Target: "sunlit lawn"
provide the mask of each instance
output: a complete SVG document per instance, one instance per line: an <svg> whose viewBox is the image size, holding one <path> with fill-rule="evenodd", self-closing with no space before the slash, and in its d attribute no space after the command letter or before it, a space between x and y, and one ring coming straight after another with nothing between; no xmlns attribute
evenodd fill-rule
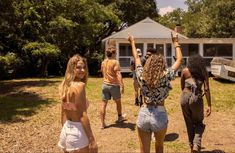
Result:
<svg viewBox="0 0 235 153"><path fill-rule="evenodd" d="M51 121L57 120L50 111L50 107L54 107L60 103L58 92L58 87L63 78L57 78L43 79L34 78L30 79L23 79L4 81L0 81L0 123L7 123L7 124L24 122L28 120L37 114L41 117L42 120L47 119L48 123L51 119ZM234 112L235 100L235 84L230 82L213 80L215 79L210 78L210 85L213 111L221 112L232 111ZM86 89L88 99L91 101L90 116L93 120L91 121L94 126L98 126L99 119L97 117L98 108L101 98L101 94L102 78L94 78L90 77ZM132 82L132 78L124 78L125 90L122 100L123 106L125 110L131 112L129 115L133 115L134 121L137 116L138 112L138 107L133 107L134 103L134 96ZM169 115L173 114L180 111L179 107L179 103L181 91L180 86L180 79L178 78L172 82L173 90L171 91L169 96L165 102L166 107ZM166 142L166 147L176 151L180 150L185 152L187 149L187 142L183 142L177 140L172 142ZM139 146L136 139L134 137L130 139L127 144L127 148L136 150ZM115 109L111 109L111 113L116 114ZM59 113L59 109L55 112L58 118ZM37 121L40 123L45 121ZM114 104L112 102L109 106ZM207 101L204 99L205 103ZM41 111L46 110L48 111Z"/></svg>

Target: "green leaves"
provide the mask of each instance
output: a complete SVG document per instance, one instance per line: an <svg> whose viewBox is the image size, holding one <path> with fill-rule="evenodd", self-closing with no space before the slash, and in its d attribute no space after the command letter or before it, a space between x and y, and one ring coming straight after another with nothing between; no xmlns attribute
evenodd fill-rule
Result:
<svg viewBox="0 0 235 153"><path fill-rule="evenodd" d="M54 45L53 45L49 43L43 43L35 42L31 42L27 44L22 48L27 52L31 52L32 55L36 57L40 57L45 56L49 58L50 57L55 57L59 55L60 53L60 52L59 48Z"/></svg>
<svg viewBox="0 0 235 153"><path fill-rule="evenodd" d="M185 22L186 30L186 34L191 37L235 37L235 1L233 0L223 0L225 1L217 0L213 0L213 2L210 0L199 0L195 1L191 0L187 0L186 4L190 7L189 8L186 16L188 22Z"/></svg>

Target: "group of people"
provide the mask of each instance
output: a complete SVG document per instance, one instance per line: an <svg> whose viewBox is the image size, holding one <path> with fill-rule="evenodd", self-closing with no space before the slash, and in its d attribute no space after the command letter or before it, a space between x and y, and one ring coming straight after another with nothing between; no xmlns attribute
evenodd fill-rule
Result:
<svg viewBox="0 0 235 153"><path fill-rule="evenodd" d="M136 49L134 37L128 34L128 39L132 49L133 60L132 67L135 77L134 83L135 89L141 88L140 96L135 92L135 104L141 106L136 122L140 146L140 152L145 153L150 152L151 138L153 132L155 139L155 151L158 153L163 153L163 144L167 129L168 123L168 119L166 110L164 104L165 99L167 98L172 87L170 83L176 76L176 72L180 67L182 59L182 53L177 34L171 34L172 38L172 42L175 49L176 60L172 66L167 67L164 56L154 50L147 50L146 59L141 61L140 55L140 51ZM86 97L85 87L88 75L88 67L85 59L79 55L75 55L69 59L64 79L60 85L61 105L61 120L62 128L58 145L66 152L98 152L97 144L92 131L87 113L89 103ZM187 129L190 148L192 153L200 152L202 134L205 127L203 123L204 112L202 98L205 94L208 104L206 111L206 116L209 116L211 112L211 102L208 75L203 58L199 55L195 55L189 58L187 67L182 70L181 77L181 85L182 91L181 100L181 106ZM117 116L117 121L122 122L126 120L125 114L122 114L121 94L125 92L119 63L116 59L116 47L111 44L105 52L107 57L102 63L101 68L103 76L102 93L102 104L100 109L101 129L106 128L105 119L107 103L112 97L116 104ZM204 85L204 91L201 89Z"/></svg>

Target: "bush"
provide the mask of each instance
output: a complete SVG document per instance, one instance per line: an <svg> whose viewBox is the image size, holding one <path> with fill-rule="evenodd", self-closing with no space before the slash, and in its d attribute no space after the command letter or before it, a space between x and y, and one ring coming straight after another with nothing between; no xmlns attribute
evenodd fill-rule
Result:
<svg viewBox="0 0 235 153"><path fill-rule="evenodd" d="M8 79L15 78L17 72L23 64L23 60L14 53L8 53L4 56L0 56L0 79Z"/></svg>

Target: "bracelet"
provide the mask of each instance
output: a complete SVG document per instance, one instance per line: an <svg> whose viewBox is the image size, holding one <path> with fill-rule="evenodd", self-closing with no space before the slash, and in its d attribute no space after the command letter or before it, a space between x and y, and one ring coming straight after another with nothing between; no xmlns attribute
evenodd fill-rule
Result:
<svg viewBox="0 0 235 153"><path fill-rule="evenodd" d="M182 46L178 45L173 48L175 48L179 47L180 48Z"/></svg>

